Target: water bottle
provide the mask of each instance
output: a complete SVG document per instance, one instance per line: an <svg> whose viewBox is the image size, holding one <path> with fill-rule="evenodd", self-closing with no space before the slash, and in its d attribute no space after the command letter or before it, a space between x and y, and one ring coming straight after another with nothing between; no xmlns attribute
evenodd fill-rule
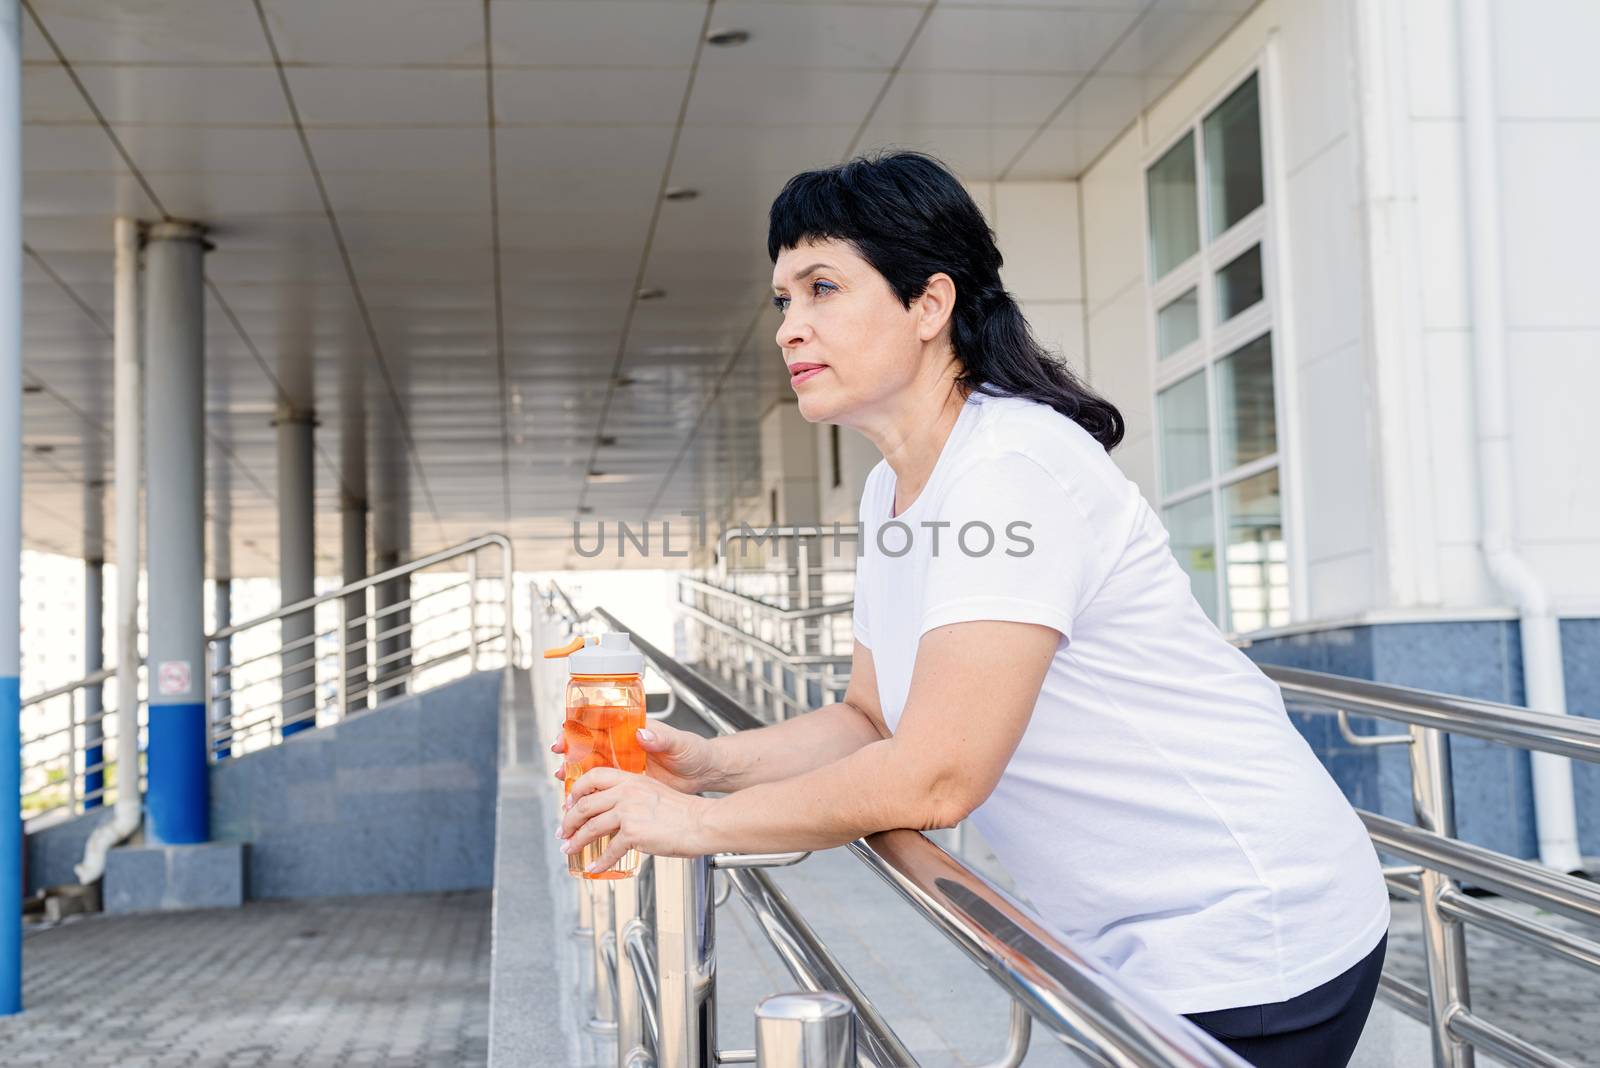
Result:
<svg viewBox="0 0 1600 1068"><path fill-rule="evenodd" d="M605 632L597 638L579 636L566 646L544 651L545 658L567 657L569 668L563 731L565 741L564 790L566 794L581 775L595 767L611 767L641 775L646 769L646 753L638 743L636 731L646 725L642 654L633 647L628 632ZM634 876L639 864L638 851L631 849L610 868L594 874L584 870L608 848L614 835L602 835L568 856L569 874L588 879L619 879Z"/></svg>

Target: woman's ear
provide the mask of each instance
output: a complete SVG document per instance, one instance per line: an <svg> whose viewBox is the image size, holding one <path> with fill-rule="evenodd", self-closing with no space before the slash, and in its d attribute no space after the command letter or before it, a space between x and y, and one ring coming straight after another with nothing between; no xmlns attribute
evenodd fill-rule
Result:
<svg viewBox="0 0 1600 1068"><path fill-rule="evenodd" d="M930 276L924 291L917 301L919 315L917 327L919 339L925 342L936 339L949 323L953 310L956 297L955 284L948 274L938 272Z"/></svg>

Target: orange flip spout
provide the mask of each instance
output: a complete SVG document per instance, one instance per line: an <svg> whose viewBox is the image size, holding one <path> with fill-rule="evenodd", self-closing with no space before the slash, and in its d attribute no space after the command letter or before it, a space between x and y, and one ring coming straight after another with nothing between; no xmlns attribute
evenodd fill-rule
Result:
<svg viewBox="0 0 1600 1068"><path fill-rule="evenodd" d="M558 658L565 657L581 649L593 639L580 635L575 637L565 645L544 650L543 658Z"/></svg>

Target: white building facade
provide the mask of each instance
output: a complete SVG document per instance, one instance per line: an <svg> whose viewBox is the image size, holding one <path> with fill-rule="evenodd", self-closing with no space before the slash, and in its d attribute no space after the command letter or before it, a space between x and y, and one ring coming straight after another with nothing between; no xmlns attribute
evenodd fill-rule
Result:
<svg viewBox="0 0 1600 1068"><path fill-rule="evenodd" d="M1162 516L1199 602L1259 660L1574 714L1600 714L1600 431L1582 409L1600 390L1600 306L1580 256L1600 242L1591 192L1600 178L1600 82L1588 72L1584 44L1600 33L1600 6L1573 1L1457 4L1442 0L1265 0L1142 112L1075 181L972 183L1006 257L1005 278L1040 337L1121 408L1129 430L1114 457ZM1453 738L1458 819L1463 838L1565 867L1600 853L1600 774L1586 767L1535 772L1527 754ZM850 522L876 452L856 434L815 426L815 459L790 444L799 414L782 404L765 415L762 492L736 501L731 522ZM1357 805L1409 817L1405 756L1350 747L1326 716L1295 718Z"/></svg>

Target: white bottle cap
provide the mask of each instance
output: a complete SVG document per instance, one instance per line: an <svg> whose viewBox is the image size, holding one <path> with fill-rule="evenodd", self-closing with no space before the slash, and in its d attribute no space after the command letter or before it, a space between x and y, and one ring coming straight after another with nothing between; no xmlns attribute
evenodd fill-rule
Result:
<svg viewBox="0 0 1600 1068"><path fill-rule="evenodd" d="M567 656L570 674L642 674L644 666L643 655L632 646L630 635L626 632L605 632L600 635L598 644L589 645Z"/></svg>

